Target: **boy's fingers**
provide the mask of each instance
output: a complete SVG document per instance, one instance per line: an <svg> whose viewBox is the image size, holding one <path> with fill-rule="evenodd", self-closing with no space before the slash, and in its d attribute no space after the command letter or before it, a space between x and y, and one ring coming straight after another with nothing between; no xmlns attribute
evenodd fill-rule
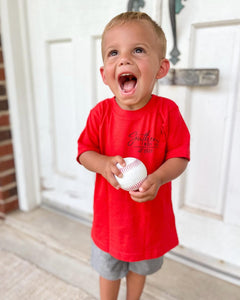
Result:
<svg viewBox="0 0 240 300"><path fill-rule="evenodd" d="M126 164L124 160L121 156L117 155L119 156L115 156L114 158L115 162L115 164L119 163L120 165L124 167Z"/></svg>
<svg viewBox="0 0 240 300"><path fill-rule="evenodd" d="M139 191L134 191L130 192L130 195L133 200L137 202L143 202L151 200L155 198L155 193L153 189L154 188L152 184L146 179L143 183L139 189Z"/></svg>
<svg viewBox="0 0 240 300"><path fill-rule="evenodd" d="M153 198L152 195L146 192L145 193L137 192L130 192L130 195L132 199L133 200L140 203L143 202L150 201L148 200L153 200L154 196Z"/></svg>
<svg viewBox="0 0 240 300"><path fill-rule="evenodd" d="M113 174L119 177L122 177L123 175L122 173L117 166L117 164L120 164L123 168L126 164L124 160L121 156L115 156L114 159L114 165L112 170Z"/></svg>
<svg viewBox="0 0 240 300"><path fill-rule="evenodd" d="M147 198L149 197L145 196L143 197L142 195L138 195L142 193L138 192L134 192L136 193L130 193L132 200L133 200L140 203L143 202L148 201L146 200L151 200Z"/></svg>
<svg viewBox="0 0 240 300"><path fill-rule="evenodd" d="M151 184L148 179L149 178L146 178L141 185L139 189L140 192L144 192L148 190L151 186Z"/></svg>
<svg viewBox="0 0 240 300"><path fill-rule="evenodd" d="M109 182L114 188L119 189L120 187L120 186L115 177L113 176L112 176L110 181Z"/></svg>
<svg viewBox="0 0 240 300"><path fill-rule="evenodd" d="M145 192L137 191L131 191L129 192L132 198L137 199L141 199L146 195L142 194Z"/></svg>
<svg viewBox="0 0 240 300"><path fill-rule="evenodd" d="M120 177L124 176L123 175L121 171L120 171L116 165L115 164L112 168L112 173L117 176Z"/></svg>

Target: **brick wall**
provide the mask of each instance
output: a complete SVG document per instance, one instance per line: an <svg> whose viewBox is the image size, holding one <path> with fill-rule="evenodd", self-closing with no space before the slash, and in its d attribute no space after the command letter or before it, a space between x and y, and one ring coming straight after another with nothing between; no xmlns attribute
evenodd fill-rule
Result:
<svg viewBox="0 0 240 300"><path fill-rule="evenodd" d="M0 218L4 218L6 213L7 213L18 208L18 203L17 188L15 172L13 150L12 140L11 133L11 128L9 116L8 100L7 95L5 77L3 56L2 53L1 39L0 41Z"/></svg>

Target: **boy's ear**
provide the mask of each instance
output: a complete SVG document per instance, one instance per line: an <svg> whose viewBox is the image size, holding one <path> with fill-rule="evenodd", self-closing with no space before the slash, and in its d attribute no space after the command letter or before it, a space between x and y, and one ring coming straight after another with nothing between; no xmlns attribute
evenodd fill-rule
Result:
<svg viewBox="0 0 240 300"><path fill-rule="evenodd" d="M108 85L107 84L104 71L104 67L102 67L104 66L100 67L100 74L101 72L102 79L104 83L104 84Z"/></svg>
<svg viewBox="0 0 240 300"><path fill-rule="evenodd" d="M159 69L159 70L156 77L158 79L160 79L166 76L170 68L170 64L169 60L168 60L164 58L165 59L162 59Z"/></svg>

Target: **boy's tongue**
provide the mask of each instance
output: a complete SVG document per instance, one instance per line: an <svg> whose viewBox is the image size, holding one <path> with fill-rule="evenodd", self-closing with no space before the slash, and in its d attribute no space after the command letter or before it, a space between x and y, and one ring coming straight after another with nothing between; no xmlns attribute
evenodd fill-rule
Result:
<svg viewBox="0 0 240 300"><path fill-rule="evenodd" d="M123 88L124 92L129 92L135 87L136 81L134 80L128 80L130 81L126 81L123 85Z"/></svg>

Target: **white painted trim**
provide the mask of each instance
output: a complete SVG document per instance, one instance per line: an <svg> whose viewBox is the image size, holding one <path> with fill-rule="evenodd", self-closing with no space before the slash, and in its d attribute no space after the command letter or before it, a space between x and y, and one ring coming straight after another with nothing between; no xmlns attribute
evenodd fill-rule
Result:
<svg viewBox="0 0 240 300"><path fill-rule="evenodd" d="M20 209L26 211L33 209L40 204L40 182L36 130L33 92L32 81L31 66L28 35L27 12L25 0L1 0L2 43L3 47L6 76L11 123L16 171L18 192Z"/></svg>
<svg viewBox="0 0 240 300"><path fill-rule="evenodd" d="M178 246L166 254L165 256L180 263L184 264L192 268L200 271L210 275L229 282L236 285L240 286L240 275L239 271L240 271L239 267L235 266L224 261L221 261L213 257L208 256L200 253L188 248L184 248L183 246Z"/></svg>

